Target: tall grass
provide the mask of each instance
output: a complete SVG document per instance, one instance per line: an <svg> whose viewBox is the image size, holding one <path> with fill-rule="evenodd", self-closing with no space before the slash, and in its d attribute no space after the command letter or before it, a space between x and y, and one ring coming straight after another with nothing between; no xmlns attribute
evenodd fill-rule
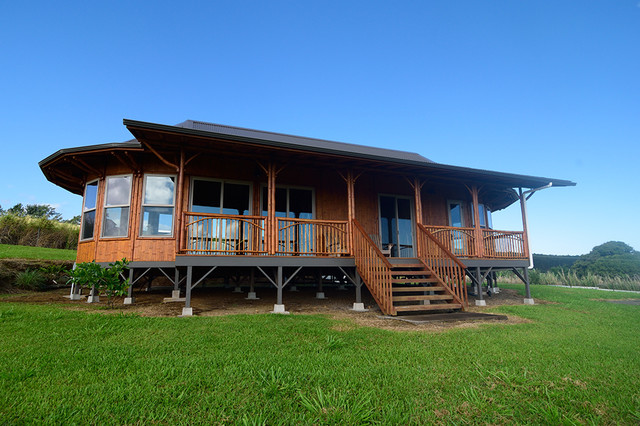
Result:
<svg viewBox="0 0 640 426"><path fill-rule="evenodd" d="M77 249L77 244L79 233L79 226L71 224L58 222L42 218L33 218L28 216L24 217L11 214L4 214L0 216L0 244L5 244L64 249Z"/></svg>
<svg viewBox="0 0 640 426"><path fill-rule="evenodd" d="M531 284L544 285L565 285L579 287L595 287L604 289L621 290L640 291L640 276L617 276L613 277L596 275L592 273L588 273L585 275L578 276L575 272L562 270L558 271L539 272L535 270L530 271L529 275ZM520 281L514 274L505 274L500 276L499 281L509 283L520 283Z"/></svg>

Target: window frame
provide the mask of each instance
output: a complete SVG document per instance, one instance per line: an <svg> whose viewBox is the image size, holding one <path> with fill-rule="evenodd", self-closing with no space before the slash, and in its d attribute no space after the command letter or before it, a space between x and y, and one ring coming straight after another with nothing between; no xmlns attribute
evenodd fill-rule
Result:
<svg viewBox="0 0 640 426"><path fill-rule="evenodd" d="M94 240L96 235L96 223L97 215L98 199L100 184L100 179L95 179L90 181L86 182L84 191L83 196L82 213L81 218L80 237L79 241L81 242ZM92 236L87 238L82 238L85 225L85 214L92 211L94 212L94 220ZM92 183L96 183L96 187L95 204L92 209L86 209L86 192L89 185L94 184Z"/></svg>
<svg viewBox="0 0 640 426"><path fill-rule="evenodd" d="M195 185L194 181L198 180L221 183L220 194L220 212L213 214L225 214L221 212L224 208L224 189L225 183L241 185L245 185L249 187L249 201L247 210L249 214L245 216L253 216L253 183L248 181L234 180L193 176L191 179L189 193L189 212L207 214L209 213L197 212L193 212L193 198Z"/></svg>
<svg viewBox="0 0 640 426"><path fill-rule="evenodd" d="M466 203L462 200L448 199L447 202L447 208L448 226L453 227L458 227L453 225L451 214L451 208L450 208L452 204L456 204L460 206L460 221L461 225L460 228L465 228L466 226L465 214L464 213L465 209L464 207Z"/></svg>
<svg viewBox="0 0 640 426"><path fill-rule="evenodd" d="M174 238L175 234L176 219L176 213L177 181L177 175L157 173L143 174L143 186L140 201L140 221L138 233L138 237L143 239L168 238ZM145 207L160 207L167 208L171 207L173 209L172 218L171 233L168 235L155 234L157 235L143 235L144 219L144 211ZM158 177L168 177L174 179L174 184L172 204L171 205L159 204L145 204L145 198L147 183L147 176Z"/></svg>
<svg viewBox="0 0 640 426"><path fill-rule="evenodd" d="M276 189L280 188L286 190L286 216L282 219L301 219L299 218L292 218L288 216L290 212L290 189L301 190L307 190L311 191L312 213L312 218L307 220L316 220L316 197L315 188L311 187L291 185L276 185ZM263 183L260 187L260 201L259 199L260 207L260 215L266 217L268 216L268 211L265 215L263 212L267 211L262 209L263 205L263 193L265 188L268 188L268 185Z"/></svg>
<svg viewBox="0 0 640 426"><path fill-rule="evenodd" d="M131 217L131 204L133 184L133 174L121 174L117 175L105 176L104 193L102 212L101 228L100 237L102 239L127 239L130 237ZM107 215L106 214L107 209L114 208L122 208L124 207L128 207L129 211L126 235L112 236L105 236L104 233ZM119 178L122 177L130 177L129 186L129 195L128 204L107 205L107 201L109 185L109 180L115 178Z"/></svg>

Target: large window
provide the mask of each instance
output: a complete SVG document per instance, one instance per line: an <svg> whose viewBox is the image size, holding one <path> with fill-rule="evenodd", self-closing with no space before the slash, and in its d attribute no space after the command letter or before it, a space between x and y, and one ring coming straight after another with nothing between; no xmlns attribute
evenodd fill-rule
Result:
<svg viewBox="0 0 640 426"><path fill-rule="evenodd" d="M107 177L106 182L105 204L104 209L102 237L128 237L128 232L132 175L126 176L115 176Z"/></svg>
<svg viewBox="0 0 640 426"><path fill-rule="evenodd" d="M191 211L202 213L209 213L235 215L250 215L250 199L251 189L249 184L220 181L201 179L193 179L193 185L191 193Z"/></svg>
<svg viewBox="0 0 640 426"><path fill-rule="evenodd" d="M313 192L311 189L299 188L290 188L276 187L275 196L275 217L292 218L313 219ZM268 191L267 187L263 187L262 192L262 216L268 215Z"/></svg>
<svg viewBox="0 0 640 426"><path fill-rule="evenodd" d="M173 233L173 223L175 199L175 177L171 176L151 175L145 175L144 180L144 193L142 201L141 220L141 227L140 232L141 236L155 236L170 237Z"/></svg>
<svg viewBox="0 0 640 426"><path fill-rule="evenodd" d="M83 205L82 221L81 240L92 239L94 236L94 232L97 198L98 182L97 180L86 184Z"/></svg>
<svg viewBox="0 0 640 426"><path fill-rule="evenodd" d="M449 219L449 225L453 227L464 227L463 205L463 201L448 201Z"/></svg>

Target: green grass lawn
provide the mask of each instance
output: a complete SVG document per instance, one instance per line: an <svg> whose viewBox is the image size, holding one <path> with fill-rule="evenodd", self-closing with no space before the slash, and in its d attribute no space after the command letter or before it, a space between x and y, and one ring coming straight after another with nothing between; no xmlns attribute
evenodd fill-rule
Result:
<svg viewBox="0 0 640 426"><path fill-rule="evenodd" d="M533 296L558 303L532 306L504 306L493 310L529 320L520 324L493 324L472 328L457 328L442 332L397 332L361 327L320 316L292 315L267 315L178 318L153 318L72 311L58 306L11 303L8 297L0 305L0 423L66 423L119 424L127 423L196 424L228 423L265 424L360 424L368 422L386 424L465 423L604 424L637 424L640 420L640 306L612 304L594 299L632 297L639 295L535 286Z"/></svg>
<svg viewBox="0 0 640 426"><path fill-rule="evenodd" d="M49 248L12 245L0 244L0 258L21 259L57 260L69 260L74 261L76 258L76 250L55 249Z"/></svg>

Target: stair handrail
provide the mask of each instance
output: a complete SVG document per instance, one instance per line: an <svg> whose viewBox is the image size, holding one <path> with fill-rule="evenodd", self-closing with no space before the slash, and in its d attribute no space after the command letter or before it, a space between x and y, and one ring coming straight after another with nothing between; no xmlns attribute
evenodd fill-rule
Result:
<svg viewBox="0 0 640 426"><path fill-rule="evenodd" d="M463 306L467 306L467 299L466 284L464 272L466 266L448 249L423 225L418 223L417 229L441 250L439 251L444 254L444 257L438 256L435 263L430 261L433 257L428 255L426 245L418 245L421 249L418 257L434 276L454 297L455 300ZM452 265L444 265L445 260ZM453 288L450 284L451 281Z"/></svg>
<svg viewBox="0 0 640 426"><path fill-rule="evenodd" d="M393 306L392 295L391 264L378 247L371 239L358 221L354 218L352 221L353 243L353 253L357 270L372 295L384 314L389 315L395 315L396 312ZM365 249L369 253L364 253Z"/></svg>

